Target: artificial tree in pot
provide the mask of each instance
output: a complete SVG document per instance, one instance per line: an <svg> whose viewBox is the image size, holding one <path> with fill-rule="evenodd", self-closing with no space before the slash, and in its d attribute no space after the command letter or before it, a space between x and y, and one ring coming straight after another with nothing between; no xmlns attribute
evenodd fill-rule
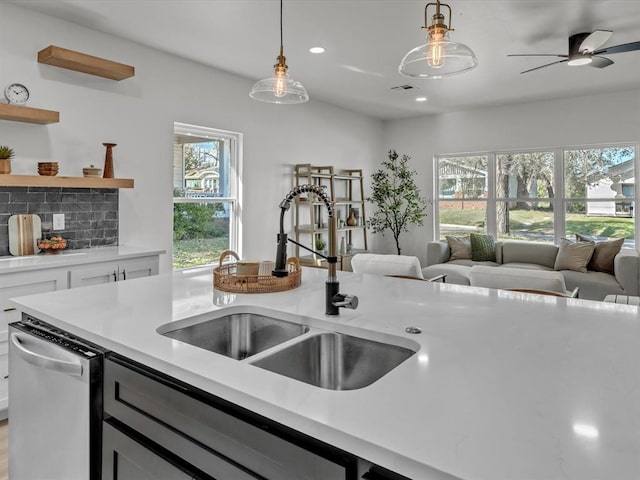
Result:
<svg viewBox="0 0 640 480"><path fill-rule="evenodd" d="M367 221L367 227L372 229L373 233L380 233L384 234L386 230L390 230L396 243L397 254L401 255L400 238L401 232L409 232L409 226L414 225L422 226L428 203L426 199L420 196L420 191L414 181L415 171L410 169L407 164L411 157L405 155L399 156L395 150L389 150L388 159L382 162L382 168L372 174L372 194L366 199L376 207L376 211Z"/></svg>
<svg viewBox="0 0 640 480"><path fill-rule="evenodd" d="M0 146L0 174L11 174L11 160L15 155L14 150L7 146Z"/></svg>

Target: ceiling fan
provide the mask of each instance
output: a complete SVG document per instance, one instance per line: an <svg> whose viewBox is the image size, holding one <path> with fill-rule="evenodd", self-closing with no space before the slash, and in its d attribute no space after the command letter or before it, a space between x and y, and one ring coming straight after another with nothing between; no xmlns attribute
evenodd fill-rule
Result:
<svg viewBox="0 0 640 480"><path fill-rule="evenodd" d="M609 40L613 33L612 31L604 30L596 30L591 33L581 33L575 34L569 37L569 50L567 55L561 54L511 54L507 57L526 56L555 57L562 59L521 72L526 73L553 65L567 62L568 65L573 66L589 65L598 68L603 68L615 63L606 57L599 56L602 54L612 54L640 50L640 41L603 48L599 48Z"/></svg>

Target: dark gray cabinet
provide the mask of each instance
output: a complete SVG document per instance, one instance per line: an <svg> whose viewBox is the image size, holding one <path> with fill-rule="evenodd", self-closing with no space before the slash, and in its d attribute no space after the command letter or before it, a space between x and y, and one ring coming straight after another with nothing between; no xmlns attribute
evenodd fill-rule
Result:
<svg viewBox="0 0 640 480"><path fill-rule="evenodd" d="M186 473L165 460L161 457L108 423L103 423L103 449L102 480L192 480L196 477L190 473Z"/></svg>
<svg viewBox="0 0 640 480"><path fill-rule="evenodd" d="M173 455L195 472L194 476L199 478L198 473L218 479L249 480L356 480L357 476L357 458L347 453L309 437L184 383L112 353L105 362L104 391L104 409L106 421L120 423ZM152 469L161 459L151 457L148 475L155 479ZM112 448L105 444L106 452L103 462L109 462ZM144 463L138 462L136 467L144 469ZM115 478L107 475L104 480ZM126 477L116 476L120 480Z"/></svg>

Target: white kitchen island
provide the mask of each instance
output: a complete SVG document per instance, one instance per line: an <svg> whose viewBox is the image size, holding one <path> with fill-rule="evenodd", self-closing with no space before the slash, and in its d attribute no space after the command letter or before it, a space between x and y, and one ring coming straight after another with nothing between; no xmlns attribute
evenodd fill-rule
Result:
<svg viewBox="0 0 640 480"><path fill-rule="evenodd" d="M340 272L341 292L359 296L358 310L342 310L338 318L324 316L324 270L304 268L301 288L282 293L237 295L213 290L211 270L187 271L128 281L15 298L16 307L38 318L198 388L400 474L417 480L440 478L532 480L551 479L640 479L640 320L637 307ZM358 335L369 330L419 347L418 352L375 383L361 389L346 391L325 390L163 336L155 330L165 324L225 308L241 311L244 307L274 310L302 317L300 321L314 327ZM405 333L408 326L421 328L422 334Z"/></svg>

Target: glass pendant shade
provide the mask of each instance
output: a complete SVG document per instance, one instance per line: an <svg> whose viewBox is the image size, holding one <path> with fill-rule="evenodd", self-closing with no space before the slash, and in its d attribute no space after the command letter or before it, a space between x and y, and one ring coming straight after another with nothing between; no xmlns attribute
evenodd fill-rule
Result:
<svg viewBox="0 0 640 480"><path fill-rule="evenodd" d="M290 78L286 71L286 66L283 68L276 64L274 76L260 80L255 83L249 95L252 99L268 103L283 104L298 104L307 102L309 99L308 93L302 84Z"/></svg>
<svg viewBox="0 0 640 480"><path fill-rule="evenodd" d="M438 78L451 76L468 71L476 67L478 62L474 52L466 45L450 41L447 34L441 39L435 40L429 39L423 44L409 51L403 58L398 69L399 73L405 76L415 78Z"/></svg>
<svg viewBox="0 0 640 480"><path fill-rule="evenodd" d="M451 26L451 7L437 0L436 3L428 3L425 8L423 29L427 31L427 42L409 51L403 58L398 68L399 73L405 76L415 78L442 78L466 72L476 67L478 62L474 52L466 45L449 40L449 31L453 30ZM431 25L427 26L427 19L429 7L435 7L435 12L432 16ZM445 16L441 11L442 7L448 10L449 22L445 24Z"/></svg>

